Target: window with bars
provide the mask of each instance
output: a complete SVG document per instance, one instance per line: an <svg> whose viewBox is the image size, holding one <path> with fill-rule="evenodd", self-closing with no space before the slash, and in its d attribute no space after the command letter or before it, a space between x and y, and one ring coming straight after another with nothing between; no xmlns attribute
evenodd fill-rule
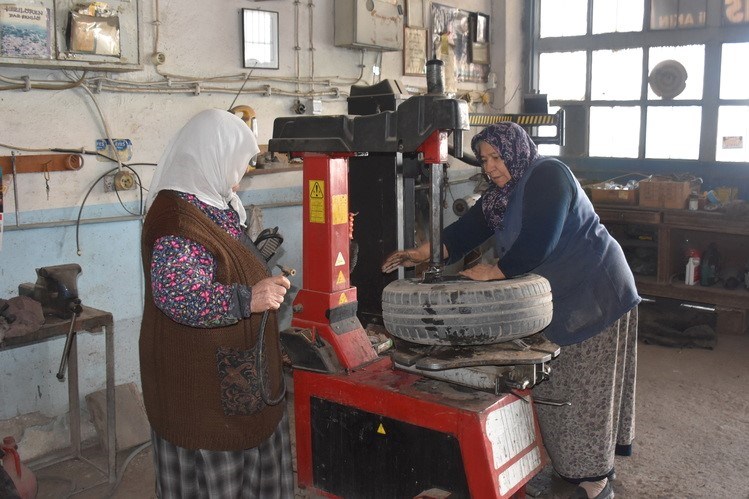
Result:
<svg viewBox="0 0 749 499"><path fill-rule="evenodd" d="M551 113L562 107L567 110L567 141L566 146L540 145L542 153L563 156L740 162L749 163L749 0L534 0L531 4L531 63L530 76L532 90L548 96Z"/></svg>

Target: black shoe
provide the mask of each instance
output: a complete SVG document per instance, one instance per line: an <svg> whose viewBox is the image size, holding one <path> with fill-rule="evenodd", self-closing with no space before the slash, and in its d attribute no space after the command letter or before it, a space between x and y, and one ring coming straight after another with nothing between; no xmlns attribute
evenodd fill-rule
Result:
<svg viewBox="0 0 749 499"><path fill-rule="evenodd" d="M579 486L575 489L574 493L571 495L569 499L614 499L615 495L610 481L607 480L606 484L602 491L596 496L593 498L589 498L586 491L583 487Z"/></svg>

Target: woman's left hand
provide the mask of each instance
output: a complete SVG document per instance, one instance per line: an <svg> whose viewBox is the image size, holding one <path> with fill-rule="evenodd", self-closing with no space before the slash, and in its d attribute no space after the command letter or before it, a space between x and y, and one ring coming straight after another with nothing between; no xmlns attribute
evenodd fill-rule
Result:
<svg viewBox="0 0 749 499"><path fill-rule="evenodd" d="M499 268L497 265L493 265L482 263L480 263L470 268L459 272L459 274L476 281L484 281L505 279L505 275Z"/></svg>

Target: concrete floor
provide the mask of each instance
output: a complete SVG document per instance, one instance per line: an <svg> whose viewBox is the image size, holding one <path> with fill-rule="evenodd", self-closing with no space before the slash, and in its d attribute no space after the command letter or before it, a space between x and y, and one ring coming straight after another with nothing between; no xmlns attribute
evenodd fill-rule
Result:
<svg viewBox="0 0 749 499"><path fill-rule="evenodd" d="M639 345L639 366L637 392L637 435L633 457L617 458L614 486L617 497L626 498L749 498L749 382L749 335L735 336L720 336L715 350L669 348L643 344ZM110 493L105 484L73 496L82 499L119 498L123 499L155 497L153 490L154 478L151 451L148 447L131 460L117 489ZM88 466L78 462L67 462L38 471L39 485L39 499L60 499L102 477ZM572 488L547 472L541 483L545 488L537 498L567 498ZM92 448L90 458L103 464L103 458ZM122 466L129 453L123 452L117 463Z"/></svg>

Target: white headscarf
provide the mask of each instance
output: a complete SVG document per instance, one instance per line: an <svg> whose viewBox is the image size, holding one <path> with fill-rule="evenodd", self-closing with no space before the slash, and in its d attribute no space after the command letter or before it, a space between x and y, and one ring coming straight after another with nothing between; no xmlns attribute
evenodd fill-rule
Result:
<svg viewBox="0 0 749 499"><path fill-rule="evenodd" d="M246 212L237 194L231 188L239 183L247 168L250 161L259 151L256 139L249 127L237 116L224 110L210 109L201 112L191 119L171 140L156 167L146 203L147 210L161 190L173 190L192 194L208 205L221 209L226 209L230 206L238 213L241 225L245 225Z"/></svg>

